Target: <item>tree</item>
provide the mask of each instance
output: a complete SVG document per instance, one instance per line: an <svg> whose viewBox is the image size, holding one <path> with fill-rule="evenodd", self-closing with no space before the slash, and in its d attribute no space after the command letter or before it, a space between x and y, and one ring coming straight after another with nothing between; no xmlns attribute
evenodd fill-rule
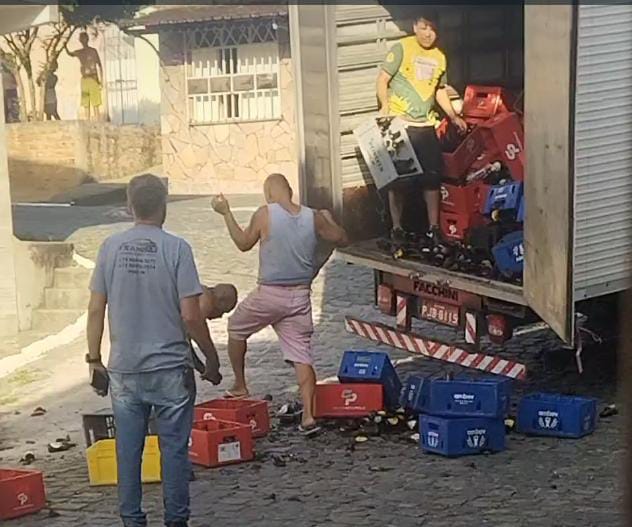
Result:
<svg viewBox="0 0 632 527"><path fill-rule="evenodd" d="M20 108L20 120L43 120L46 89L46 78L70 39L77 29L100 23L117 23L122 20L132 18L136 12L147 4L130 2L118 4L93 4L77 1L73 3L60 5L60 22L51 25L52 31L45 37L40 37L38 28L32 28L13 34L1 37L9 51L0 49L0 60L4 65L16 78ZM36 68L32 62L32 48L37 41L44 51L44 62ZM27 96L21 72L25 73L29 97ZM36 85L39 86L39 92L36 96Z"/></svg>

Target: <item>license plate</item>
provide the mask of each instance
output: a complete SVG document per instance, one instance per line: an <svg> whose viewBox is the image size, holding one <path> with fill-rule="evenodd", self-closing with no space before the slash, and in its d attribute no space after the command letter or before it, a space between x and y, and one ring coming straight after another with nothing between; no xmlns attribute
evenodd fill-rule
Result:
<svg viewBox="0 0 632 527"><path fill-rule="evenodd" d="M421 318L454 327L460 326L459 308L460 307L424 299L421 304L420 313Z"/></svg>

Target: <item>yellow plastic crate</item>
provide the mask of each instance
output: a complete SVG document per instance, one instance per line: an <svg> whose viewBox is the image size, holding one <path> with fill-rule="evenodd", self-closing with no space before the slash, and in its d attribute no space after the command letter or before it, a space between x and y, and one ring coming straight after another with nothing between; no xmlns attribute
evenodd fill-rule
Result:
<svg viewBox="0 0 632 527"><path fill-rule="evenodd" d="M117 471L116 448L115 439L105 439L97 442L90 446L86 451L86 455L88 466L89 481L91 486L108 485L117 485ZM161 472L160 453L157 436L146 436L141 468L141 479L143 483L161 482Z"/></svg>

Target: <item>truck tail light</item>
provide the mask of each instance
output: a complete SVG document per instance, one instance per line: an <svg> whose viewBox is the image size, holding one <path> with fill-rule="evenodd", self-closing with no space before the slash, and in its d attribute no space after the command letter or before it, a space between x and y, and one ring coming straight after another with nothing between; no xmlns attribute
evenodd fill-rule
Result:
<svg viewBox="0 0 632 527"><path fill-rule="evenodd" d="M489 337L492 343L499 345L501 345L511 338L513 330L510 320L503 315L493 314L487 316L487 329Z"/></svg>
<svg viewBox="0 0 632 527"><path fill-rule="evenodd" d="M381 312L387 315L394 316L395 314L395 293L392 287L384 284L379 284L377 293L378 299L378 306Z"/></svg>

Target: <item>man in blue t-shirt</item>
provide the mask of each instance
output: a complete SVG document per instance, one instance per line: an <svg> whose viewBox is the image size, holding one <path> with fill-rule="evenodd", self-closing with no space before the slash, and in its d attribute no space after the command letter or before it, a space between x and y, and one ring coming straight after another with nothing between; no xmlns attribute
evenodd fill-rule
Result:
<svg viewBox="0 0 632 527"><path fill-rule="evenodd" d="M219 360L200 307L200 297L203 293L190 245L182 239L165 232L162 228L166 215L167 189L158 177L147 174L131 179L128 189L128 201L134 215L135 225L127 231L111 236L101 246L91 282L87 332L89 352L85 359L90 364L91 382L99 394L105 395L105 389L95 379L109 377L112 405L117 432L116 440L120 513L125 527L145 527L148 521L141 507L141 460L150 411L154 412L158 429L162 461L162 475L165 511L165 524L169 527L186 527L189 516L189 482L191 470L188 457L188 443L191 431L195 398L195 383L188 335L194 339L206 357L206 370L203 377L214 384L220 384ZM101 347L107 305L111 344L107 372L101 360Z"/></svg>

